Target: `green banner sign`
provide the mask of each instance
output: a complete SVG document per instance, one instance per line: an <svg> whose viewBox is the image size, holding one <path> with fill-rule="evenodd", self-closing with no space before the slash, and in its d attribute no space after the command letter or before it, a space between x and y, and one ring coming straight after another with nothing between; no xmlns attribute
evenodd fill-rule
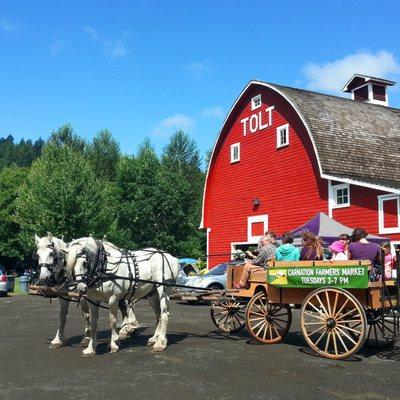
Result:
<svg viewBox="0 0 400 400"><path fill-rule="evenodd" d="M317 267L270 267L267 272L268 284L278 287L293 288L314 288L328 286L343 288L368 288L368 266L330 266L328 263L327 266Z"/></svg>

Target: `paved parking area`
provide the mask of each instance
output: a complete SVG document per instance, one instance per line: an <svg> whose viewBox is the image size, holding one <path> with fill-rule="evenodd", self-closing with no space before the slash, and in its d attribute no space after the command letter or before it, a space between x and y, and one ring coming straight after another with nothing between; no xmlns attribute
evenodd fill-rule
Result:
<svg viewBox="0 0 400 400"><path fill-rule="evenodd" d="M225 335L217 332L209 316L209 308L204 305L194 306L172 301L169 329L169 348L163 353L153 353L144 345L154 330L154 315L149 305L144 301L136 306L137 316L143 327L134 337L123 342L121 352L111 355L106 352L106 342L98 346L98 357L87 359L80 358L81 321L79 309L71 305L67 328L68 344L59 350L50 350L48 346L57 329L58 319L58 302L32 296L0 297L0 399L76 400L93 399L238 399L367 399L375 400L400 399L399 381L400 363L391 361L384 361L363 349L359 355L348 361L331 361L314 356L307 348L300 334L296 310L290 334L284 343L270 346L259 345L252 342L245 331L235 335ZM109 336L106 310L101 310L99 324L99 337L104 339Z"/></svg>

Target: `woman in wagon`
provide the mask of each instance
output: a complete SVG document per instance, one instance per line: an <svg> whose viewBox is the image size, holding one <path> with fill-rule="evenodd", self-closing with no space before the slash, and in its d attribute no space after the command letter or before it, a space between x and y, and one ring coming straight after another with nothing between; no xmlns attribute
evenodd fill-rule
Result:
<svg viewBox="0 0 400 400"><path fill-rule="evenodd" d="M303 246L300 253L300 260L304 261L308 261L323 260L323 249L320 243L312 232L306 232L302 234Z"/></svg>
<svg viewBox="0 0 400 400"><path fill-rule="evenodd" d="M247 288L249 278L251 273L259 271L264 271L266 267L268 261L275 258L275 254L276 248L274 244L276 238L276 234L272 231L268 231L265 235L261 237L261 241L262 247L260 248L258 257L250 262L245 262L243 270L239 283L234 285L236 289L240 289Z"/></svg>
<svg viewBox="0 0 400 400"><path fill-rule="evenodd" d="M363 228L355 228L352 235L354 239L354 242L351 242L348 247L349 255L349 259L360 260L370 260L373 267L375 263L380 264L380 246L376 243L372 242L368 242L366 238L368 234Z"/></svg>
<svg viewBox="0 0 400 400"><path fill-rule="evenodd" d="M293 245L294 240L293 236L290 232L286 232L282 234L282 245L277 248L276 251L276 261L298 261L300 258L300 252L298 248Z"/></svg>

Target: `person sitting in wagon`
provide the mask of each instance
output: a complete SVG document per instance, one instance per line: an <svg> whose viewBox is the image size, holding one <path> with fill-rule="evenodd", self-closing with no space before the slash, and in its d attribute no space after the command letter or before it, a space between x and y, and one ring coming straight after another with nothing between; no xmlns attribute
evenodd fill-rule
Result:
<svg viewBox="0 0 400 400"><path fill-rule="evenodd" d="M332 256L330 260L331 262L336 261L341 261L348 260L349 258L348 250L348 246L350 239L349 235L345 234L341 234L338 239L338 240L332 243L329 247L330 251L331 249Z"/></svg>
<svg viewBox="0 0 400 400"><path fill-rule="evenodd" d="M376 263L380 264L380 246L376 243L372 242L368 242L366 238L368 234L363 228L356 228L353 232L352 236L355 240L349 244L348 249L349 254L349 258L356 260L370 260L372 267Z"/></svg>
<svg viewBox="0 0 400 400"><path fill-rule="evenodd" d="M276 248L274 244L276 238L276 234L272 231L268 231L265 235L261 237L261 246L258 257L251 261L245 263L242 274L240 279L239 284L235 284L235 289L240 289L247 288L248 281L251 273L265 270L267 262L275 258L275 254Z"/></svg>
<svg viewBox="0 0 400 400"><path fill-rule="evenodd" d="M323 249L320 243L312 232L306 232L302 234L303 246L300 253L300 260L305 261L323 260Z"/></svg>
<svg viewBox="0 0 400 400"><path fill-rule="evenodd" d="M293 235L289 232L285 232L282 236L282 245L277 248L276 251L276 258L275 256L276 261L299 261L300 257L300 253L299 249L292 244L294 241Z"/></svg>
<svg viewBox="0 0 400 400"><path fill-rule="evenodd" d="M363 228L355 228L352 235L354 241L350 243L348 247L349 255L349 259L360 260L369 260L371 263L372 270L370 274L370 280L375 281L380 280L381 274L381 270L379 266L381 263L380 250L380 246L376 243L372 242L368 242L366 238L368 234Z"/></svg>

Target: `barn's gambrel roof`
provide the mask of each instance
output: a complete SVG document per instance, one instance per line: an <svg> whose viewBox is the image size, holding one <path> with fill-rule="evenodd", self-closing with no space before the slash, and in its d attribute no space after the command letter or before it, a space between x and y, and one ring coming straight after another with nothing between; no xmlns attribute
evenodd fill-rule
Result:
<svg viewBox="0 0 400 400"><path fill-rule="evenodd" d="M221 130L215 142L204 188L202 220L199 228L203 228L205 199L208 177L214 156L219 144L225 126L236 106L248 90L255 85L267 87L282 95L291 105L295 110L305 126L312 142L316 156L321 177L390 192L400 194L400 109L371 104L340 97L253 80L249 82L237 99L226 117Z"/></svg>
<svg viewBox="0 0 400 400"><path fill-rule="evenodd" d="M383 106L370 104L334 96L272 84L268 84L269 87L274 88L285 96L296 109L305 123L314 144L320 166L321 176L351 181L362 185L373 186L386 190L400 192L400 110Z"/></svg>

